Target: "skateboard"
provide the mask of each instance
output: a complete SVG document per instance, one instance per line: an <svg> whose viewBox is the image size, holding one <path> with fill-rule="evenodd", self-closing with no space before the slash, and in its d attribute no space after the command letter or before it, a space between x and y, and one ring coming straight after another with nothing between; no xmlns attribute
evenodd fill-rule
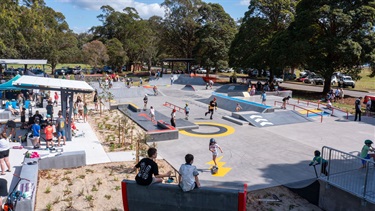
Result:
<svg viewBox="0 0 375 211"><path fill-rule="evenodd" d="M218 167L217 166L213 166L211 169L211 174L216 174L218 171Z"/></svg>

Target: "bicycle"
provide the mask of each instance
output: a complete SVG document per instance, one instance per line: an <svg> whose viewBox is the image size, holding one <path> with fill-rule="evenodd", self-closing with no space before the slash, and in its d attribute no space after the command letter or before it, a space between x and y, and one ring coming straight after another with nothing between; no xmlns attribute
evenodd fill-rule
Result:
<svg viewBox="0 0 375 211"><path fill-rule="evenodd" d="M14 174L12 175L19 178L19 180L18 181L11 192L9 194L7 197L6 201L3 208L4 211L15 211L17 203L23 195L21 191L17 190L16 190L20 182L20 181L25 180L29 182L31 181L25 178L22 178L18 175Z"/></svg>

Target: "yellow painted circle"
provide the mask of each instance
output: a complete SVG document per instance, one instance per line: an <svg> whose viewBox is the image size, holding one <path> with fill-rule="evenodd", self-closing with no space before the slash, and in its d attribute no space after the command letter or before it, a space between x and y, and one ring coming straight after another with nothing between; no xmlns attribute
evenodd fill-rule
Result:
<svg viewBox="0 0 375 211"><path fill-rule="evenodd" d="M184 135L195 137L210 138L217 137L221 137L230 135L234 133L235 131L235 129L233 127L223 124L208 122L198 122L194 124L201 125L205 125L209 126L211 125L213 126L225 128L226 130L225 132L221 133L211 134L213 133L202 134L198 134L194 133L184 130L180 130L179 132Z"/></svg>

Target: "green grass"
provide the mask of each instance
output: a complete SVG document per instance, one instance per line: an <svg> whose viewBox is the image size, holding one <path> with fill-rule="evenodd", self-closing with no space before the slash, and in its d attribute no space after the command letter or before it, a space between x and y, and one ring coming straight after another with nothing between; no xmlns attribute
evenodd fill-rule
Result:
<svg viewBox="0 0 375 211"><path fill-rule="evenodd" d="M356 86L354 90L362 90L371 91L375 91L375 79L374 77L372 78L369 77L371 70L370 72L370 68L364 68L360 74L361 78L360 80L356 81Z"/></svg>

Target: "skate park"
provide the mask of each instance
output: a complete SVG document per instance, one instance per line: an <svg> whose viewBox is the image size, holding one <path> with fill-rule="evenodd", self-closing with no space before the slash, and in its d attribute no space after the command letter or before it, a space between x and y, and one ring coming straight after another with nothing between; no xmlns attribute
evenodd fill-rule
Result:
<svg viewBox="0 0 375 211"><path fill-rule="evenodd" d="M375 140L374 118L368 117L362 117L362 122L353 122L353 115L337 110L326 110L323 105L310 104L291 98L286 110L280 109L282 97L268 93L266 106L261 105L259 95L252 96L237 93L247 92L247 85L214 85L212 89L207 89L204 81L198 77L174 75L175 81L171 86L170 75L164 75L163 78L149 80L150 86L125 88L124 83L115 83L110 92L116 97L113 106L131 103L143 109L143 95L148 94L148 107L153 106L156 111L156 121L162 121L168 125L172 108L183 108L187 102L190 108L190 114L187 121L183 112L177 112L177 122L178 138L167 140L155 141L160 156L165 159L176 169L183 163L185 154L190 153L194 155L194 163L200 171L199 178L203 186L224 187L230 189L243 189L243 184L247 184L248 191L282 185L292 188L304 188L316 181L316 175L313 168L308 165L312 158L314 150L321 150L325 146L330 147L344 153L334 159L341 165L332 165L332 172L336 171L337 185L340 189L340 181L348 181L339 169L346 169L358 177L351 176L351 186L345 190L357 196L363 189L363 174L370 178L374 173L374 169L370 168L368 173L357 169L362 165L354 158L348 159L347 154L356 155L361 149L365 139ZM224 153L218 155L219 172L215 175L210 174L210 169L213 165L211 153L208 149L209 138L215 138L217 142L223 149ZM209 115L205 116L208 104L213 98L217 98L218 108L211 121ZM366 197L368 201L374 200L374 183L369 183L367 187ZM139 121L138 125L151 124L147 119L148 111L140 111L144 118ZM155 84L158 88L160 94L154 97L152 88ZM234 112L237 102L244 108L239 112ZM158 125L153 123L150 130L163 130ZM328 149L324 149L323 156L327 156ZM343 166L351 162L349 170ZM346 158L345 162L339 161L342 157ZM330 190L324 189L328 194Z"/></svg>

